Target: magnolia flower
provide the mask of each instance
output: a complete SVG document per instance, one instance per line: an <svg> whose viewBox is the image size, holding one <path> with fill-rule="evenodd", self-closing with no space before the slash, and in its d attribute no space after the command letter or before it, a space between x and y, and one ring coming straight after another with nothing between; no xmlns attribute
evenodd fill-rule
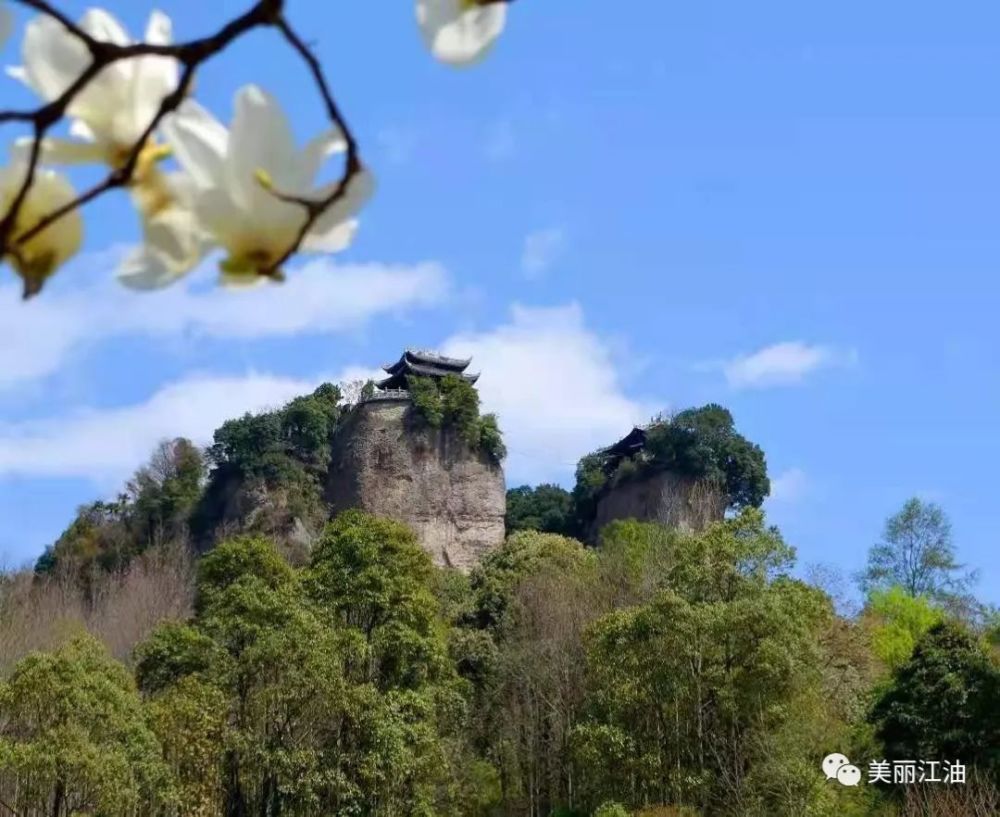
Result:
<svg viewBox="0 0 1000 817"><path fill-rule="evenodd" d="M418 0L416 8L417 20L428 47L437 59L448 64L459 66L472 64L483 59L504 29L507 10L506 2L494 0L485 4L478 0Z"/></svg>
<svg viewBox="0 0 1000 817"><path fill-rule="evenodd" d="M82 220L78 210L71 211L23 243L18 244L18 237L23 236L49 214L75 200L76 194L72 186L64 176L54 171L38 168L35 173L32 185L22 203L15 224L6 244L11 250L3 257L23 280L25 297L31 297L39 292L47 279L62 265L80 250L83 231ZM0 218L6 216L24 181L28 168L27 163L18 161L11 166L0 170Z"/></svg>
<svg viewBox="0 0 1000 817"><path fill-rule="evenodd" d="M179 81L179 65L173 58L152 56L114 62L105 68L75 96L66 111L72 120L70 130L74 140L46 139L43 145L45 161L59 163L101 162L116 168L122 164L155 117L163 98L175 90ZM27 24L23 45L23 66L8 68L8 74L21 80L46 101L57 99L84 71L92 60L85 45L49 15L42 15ZM114 17L102 9L91 9L81 18L80 27L96 39L122 45L132 44L129 34ZM153 11L146 32L146 42L161 45L170 44L172 37L172 23L166 15Z"/></svg>
<svg viewBox="0 0 1000 817"><path fill-rule="evenodd" d="M192 180L192 212L215 244L224 248L229 255L221 264L224 284L257 283L277 265L289 249L294 247L307 216L303 206L280 199L278 195L320 201L332 194L334 183L315 187L315 178L326 158L347 148L339 130L328 131L297 150L287 119L276 100L256 86L246 86L236 94L234 121L229 131L198 103L189 99L164 127L165 136L179 164ZM374 182L369 172L362 170L352 178L345 195L323 213L307 233L299 249L315 252L338 252L348 247L357 229L354 217L373 192Z"/></svg>
<svg viewBox="0 0 1000 817"><path fill-rule="evenodd" d="M132 200L142 216L144 243L128 254L118 268L117 275L120 282L129 288L145 290L163 288L175 282L196 266L210 248L211 243L198 221L193 210L194 192L192 179L183 173L164 174L156 171L147 177L146 183L132 190Z"/></svg>

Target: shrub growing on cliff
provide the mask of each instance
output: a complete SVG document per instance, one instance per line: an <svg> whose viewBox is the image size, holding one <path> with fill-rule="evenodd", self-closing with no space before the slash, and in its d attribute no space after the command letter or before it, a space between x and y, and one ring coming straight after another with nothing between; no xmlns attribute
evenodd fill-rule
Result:
<svg viewBox="0 0 1000 817"><path fill-rule="evenodd" d="M450 374L438 379L427 377L408 377L408 385L415 416L429 427L437 429L444 428L454 430L473 450L485 453L495 462L501 462L507 454L496 416L492 414L481 415L479 394L473 385L463 378Z"/></svg>
<svg viewBox="0 0 1000 817"><path fill-rule="evenodd" d="M764 454L761 448L736 432L733 417L727 409L715 404L710 404L701 408L684 410L665 422L654 423L648 433L646 446L649 468L661 468L724 487L730 506L736 508L759 507L770 491Z"/></svg>
<svg viewBox="0 0 1000 817"><path fill-rule="evenodd" d="M602 450L588 455L579 461L574 498L577 516L584 529L595 516L598 499L607 486L660 471L665 471L718 486L725 494L728 507L736 509L760 506L770 491L765 457L761 448L736 432L733 417L727 409L714 403L701 408L684 410L671 418L656 421L647 430L645 445L634 458L621 460L613 470L607 469L608 457Z"/></svg>

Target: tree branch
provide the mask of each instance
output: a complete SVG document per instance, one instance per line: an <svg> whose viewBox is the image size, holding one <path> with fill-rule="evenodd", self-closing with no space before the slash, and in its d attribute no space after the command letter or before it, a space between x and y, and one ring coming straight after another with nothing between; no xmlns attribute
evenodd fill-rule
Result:
<svg viewBox="0 0 1000 817"><path fill-rule="evenodd" d="M260 27L275 25L284 8L284 0L259 0L248 11L226 24L213 35L177 45L158 45L139 43L123 46L94 39L45 0L14 0L50 16L87 46L93 60L76 80L57 98L33 110L0 112L0 124L13 121L30 122L33 126L33 141L24 179L0 223L0 258L17 252L19 247L71 212L113 189L128 186L132 181L141 152L165 116L177 109L186 95L198 67L250 31ZM103 181L95 185L68 204L48 214L12 242L11 237L27 196L34 182L41 157L43 140L50 129L65 116L74 99L106 67L120 60L147 56L172 57L185 67L178 88L162 100L156 115L140 138L132 147L122 165L112 170Z"/></svg>

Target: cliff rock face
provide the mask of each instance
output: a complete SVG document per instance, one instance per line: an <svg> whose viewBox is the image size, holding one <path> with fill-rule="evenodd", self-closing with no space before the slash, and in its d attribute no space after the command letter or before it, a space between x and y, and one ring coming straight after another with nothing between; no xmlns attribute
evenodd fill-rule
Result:
<svg viewBox="0 0 1000 817"><path fill-rule="evenodd" d="M490 551L503 543L505 532L506 489L502 469L485 456L471 452L466 444L451 431L411 427L408 415L411 406L407 399L383 400L367 402L355 408L334 439L326 496L332 515L351 508L359 508L373 514L397 520L411 527L436 564L468 571Z"/></svg>
<svg viewBox="0 0 1000 817"><path fill-rule="evenodd" d="M656 522L686 531L700 531L713 522L723 519L726 508L726 500L722 493L703 483L665 471L647 475L639 475L623 480L608 489L598 501L596 515L590 538L596 540L602 527L615 520L632 518L642 521Z"/></svg>

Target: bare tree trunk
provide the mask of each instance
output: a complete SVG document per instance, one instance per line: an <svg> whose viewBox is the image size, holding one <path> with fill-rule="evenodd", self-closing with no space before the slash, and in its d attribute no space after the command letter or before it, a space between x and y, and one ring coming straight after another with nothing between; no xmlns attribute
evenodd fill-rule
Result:
<svg viewBox="0 0 1000 817"><path fill-rule="evenodd" d="M56 782L51 817L60 817L65 799L65 782L61 779Z"/></svg>

